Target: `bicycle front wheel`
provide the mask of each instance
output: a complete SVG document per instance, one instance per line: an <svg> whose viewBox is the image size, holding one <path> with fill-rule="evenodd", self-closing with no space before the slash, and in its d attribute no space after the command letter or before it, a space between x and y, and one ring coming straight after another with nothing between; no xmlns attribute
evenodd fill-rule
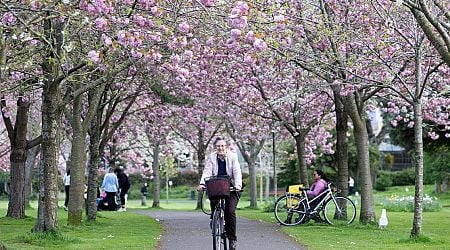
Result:
<svg viewBox="0 0 450 250"><path fill-rule="evenodd" d="M275 217L280 224L288 226L298 225L298 224L302 223L305 218L306 214L306 207L304 202L302 198L296 195L287 194L279 198L276 202L274 206L274 211Z"/></svg>
<svg viewBox="0 0 450 250"><path fill-rule="evenodd" d="M332 225L346 225L350 224L355 220L356 214L356 208L354 204L351 200L346 197L335 197L328 200L325 205L323 210L324 216L327 222Z"/></svg>
<svg viewBox="0 0 450 250"><path fill-rule="evenodd" d="M222 237L224 237L224 222L223 211L219 209L214 211L212 222L212 228L213 246L213 250L226 250L225 245L226 247L226 242L224 241L222 245Z"/></svg>

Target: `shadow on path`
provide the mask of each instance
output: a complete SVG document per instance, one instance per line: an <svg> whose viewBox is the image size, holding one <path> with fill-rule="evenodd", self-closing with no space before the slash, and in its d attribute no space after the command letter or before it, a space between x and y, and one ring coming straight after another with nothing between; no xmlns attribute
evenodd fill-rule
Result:
<svg viewBox="0 0 450 250"><path fill-rule="evenodd" d="M163 224L165 231L160 242L158 250L203 250L212 249L212 241L211 232L209 228L209 217L201 212L158 210L160 211L144 210L140 210L135 213L148 215L158 220ZM280 226L246 219L238 217L237 222L238 243L237 248L241 250L272 250L276 249L291 250L307 249L295 242L295 240L282 232Z"/></svg>

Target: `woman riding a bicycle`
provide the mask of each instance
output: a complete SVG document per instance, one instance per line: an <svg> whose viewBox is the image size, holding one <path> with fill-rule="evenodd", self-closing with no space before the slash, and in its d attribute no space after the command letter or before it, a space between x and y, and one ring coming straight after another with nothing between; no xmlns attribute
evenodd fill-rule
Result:
<svg viewBox="0 0 450 250"><path fill-rule="evenodd" d="M221 137L217 137L214 143L215 151L207 157L205 168L202 175L198 188L199 192L205 188L205 179L215 176L229 176L232 184L238 191L242 188L242 175L240 166L237 155L236 153L229 150L228 145L225 139ZM225 203L225 229L227 237L230 243L230 250L236 249L236 243L237 239L236 232L236 215L235 211L239 200L239 196L238 192L231 192L229 197L226 198ZM210 201L211 209L214 209L218 201Z"/></svg>

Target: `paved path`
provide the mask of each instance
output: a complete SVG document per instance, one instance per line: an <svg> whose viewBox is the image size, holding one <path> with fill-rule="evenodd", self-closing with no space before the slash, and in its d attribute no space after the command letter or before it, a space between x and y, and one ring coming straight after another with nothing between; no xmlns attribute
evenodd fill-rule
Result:
<svg viewBox="0 0 450 250"><path fill-rule="evenodd" d="M139 210L137 213L148 215L159 220L163 224L165 231L159 245L159 250L203 250L212 249L212 241L211 232L209 228L209 217L201 212L169 211L165 210L159 211ZM272 250L277 249L292 250L307 249L297 244L293 239L282 232L280 226L272 224L253 221L242 218L238 218L237 222L238 242L237 248L240 250Z"/></svg>

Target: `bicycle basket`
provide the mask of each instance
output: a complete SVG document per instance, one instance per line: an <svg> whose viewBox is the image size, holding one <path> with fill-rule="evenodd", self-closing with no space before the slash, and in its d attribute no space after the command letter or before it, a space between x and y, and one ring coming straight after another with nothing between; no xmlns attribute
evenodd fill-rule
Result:
<svg viewBox="0 0 450 250"><path fill-rule="evenodd" d="M219 176L217 177L212 177L209 179L205 181L208 197L211 200L215 200L229 197L230 195L230 178L227 176Z"/></svg>

